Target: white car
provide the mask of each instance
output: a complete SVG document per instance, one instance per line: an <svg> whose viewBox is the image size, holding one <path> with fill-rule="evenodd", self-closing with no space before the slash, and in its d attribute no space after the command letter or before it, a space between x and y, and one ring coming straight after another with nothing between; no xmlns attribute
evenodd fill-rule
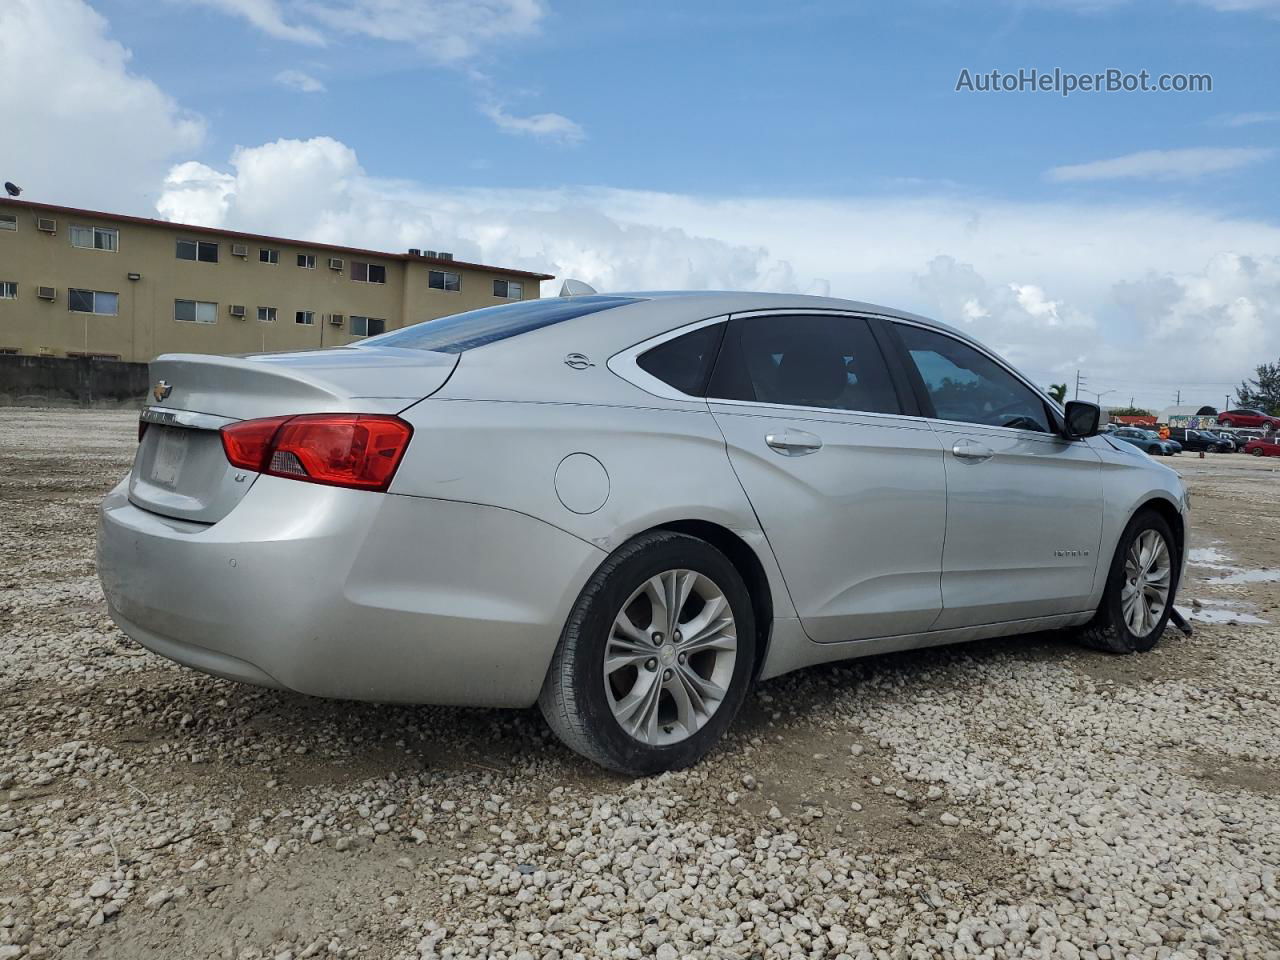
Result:
<svg viewBox="0 0 1280 960"><path fill-rule="evenodd" d="M152 364L156 384L132 472L102 503L98 567L111 614L126 633L163 656L220 677L327 697L514 707L536 704L569 747L612 769L639 775L691 764L722 737L753 682L821 661L1032 631L1078 626L1092 643L1117 652L1149 649L1165 630L1185 557L1188 499L1176 473L1098 432L1096 405L1058 405L990 351L957 331L901 311L835 299L749 293L665 294L585 295L488 308L402 329L346 348L244 357L165 355Z"/></svg>

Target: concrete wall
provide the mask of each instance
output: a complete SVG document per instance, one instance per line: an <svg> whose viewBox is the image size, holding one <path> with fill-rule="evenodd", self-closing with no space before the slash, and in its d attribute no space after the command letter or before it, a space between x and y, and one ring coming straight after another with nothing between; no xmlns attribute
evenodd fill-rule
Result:
<svg viewBox="0 0 1280 960"><path fill-rule="evenodd" d="M8 355L0 355L0 404L96 404L133 405L142 403L149 389L148 364L83 358L68 358Z"/></svg>
<svg viewBox="0 0 1280 960"><path fill-rule="evenodd" d="M376 254L273 239L199 230L174 224L0 200L0 214L15 218L16 229L0 229L0 281L17 282L16 299L0 298L0 353L65 356L70 353L104 354L142 363L168 352L231 354L316 348L352 343L351 315L383 318L387 330L475 308L508 302L494 296L494 279L522 281L522 299L537 298L540 282L519 272L459 263L453 265L403 254ZM114 317L71 311L68 288L118 293L118 311ZM117 250L84 249L71 244L71 226L115 228L118 232ZM177 321L174 308L177 299L217 303L215 324ZM177 259L175 242L181 238L218 244L217 263ZM353 280L353 260L385 266L387 283L375 284ZM430 289L429 272L448 269L461 275L461 291ZM56 234L37 230L37 217L56 219ZM258 321L258 307L276 307L275 322ZM259 250L278 250L278 263L261 263ZM315 255L315 269L298 267L298 254ZM296 311L313 311L313 325L295 323ZM51 301L37 297L38 286L56 288L56 298ZM334 313L344 316L343 326L330 325L326 318ZM245 318L231 316L231 305L244 306ZM232 254L233 245L244 245L247 257ZM342 259L341 269L330 269L330 257Z"/></svg>

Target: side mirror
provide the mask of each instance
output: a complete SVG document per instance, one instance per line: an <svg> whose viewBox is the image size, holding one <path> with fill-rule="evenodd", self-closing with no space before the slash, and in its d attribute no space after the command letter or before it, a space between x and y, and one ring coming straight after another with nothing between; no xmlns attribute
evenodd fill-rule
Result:
<svg viewBox="0 0 1280 960"><path fill-rule="evenodd" d="M1070 439L1080 439L1097 435L1099 431L1101 420L1101 410L1098 404L1075 400L1066 402L1065 409L1065 434Z"/></svg>

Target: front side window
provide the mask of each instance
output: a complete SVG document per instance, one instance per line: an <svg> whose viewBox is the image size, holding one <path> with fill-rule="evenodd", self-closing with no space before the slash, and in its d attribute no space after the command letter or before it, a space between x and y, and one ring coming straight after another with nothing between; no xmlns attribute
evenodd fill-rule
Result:
<svg viewBox="0 0 1280 960"><path fill-rule="evenodd" d="M314 254L297 254L297 263L298 267L308 269L316 269L316 258Z"/></svg>
<svg viewBox="0 0 1280 960"><path fill-rule="evenodd" d="M257 309L257 319L261 322L275 322L277 314L277 307L265 307L259 306Z"/></svg>
<svg viewBox="0 0 1280 960"><path fill-rule="evenodd" d="M386 266L359 261L351 261L351 279L355 281L382 284L386 284Z"/></svg>
<svg viewBox="0 0 1280 960"><path fill-rule="evenodd" d="M899 324L895 326L933 404L935 416L943 420L1047 432L1051 431L1044 401L1039 396L1005 368L978 350L950 336L915 326Z"/></svg>
<svg viewBox="0 0 1280 960"><path fill-rule="evenodd" d="M496 279L493 282L494 296L499 298L517 300L522 299L522 284L519 282Z"/></svg>
<svg viewBox="0 0 1280 960"><path fill-rule="evenodd" d="M637 358L637 365L652 376L681 392L693 396L703 396L726 324L718 323L706 326L653 347Z"/></svg>
<svg viewBox="0 0 1280 960"><path fill-rule="evenodd" d="M379 335L385 332L385 319L352 315L350 319L350 331L352 336L361 337L366 337Z"/></svg>
<svg viewBox="0 0 1280 960"><path fill-rule="evenodd" d="M218 262L218 246L217 242L188 240L178 239L176 243L176 257L180 259L214 263Z"/></svg>
<svg viewBox="0 0 1280 960"><path fill-rule="evenodd" d="M118 230L114 228L106 228L72 225L70 229L70 237L71 243L74 247L86 249L94 249L115 252L118 248Z"/></svg>
<svg viewBox="0 0 1280 960"><path fill-rule="evenodd" d="M279 250L267 248L259 248L259 259L261 263L274 264L278 264L279 260Z"/></svg>
<svg viewBox="0 0 1280 960"><path fill-rule="evenodd" d="M310 325L314 324L314 311L297 311L295 314L295 323L302 325Z"/></svg>
<svg viewBox="0 0 1280 960"><path fill-rule="evenodd" d="M68 293L68 306L70 311L84 313L108 316L118 316L118 293L69 288Z"/></svg>
<svg viewBox="0 0 1280 960"><path fill-rule="evenodd" d="M216 323L218 311L218 303L179 299L175 301L175 320L181 322L212 324Z"/></svg>
<svg viewBox="0 0 1280 960"><path fill-rule="evenodd" d="M17 299L17 282L7 281L0 281L0 299Z"/></svg>
<svg viewBox="0 0 1280 960"><path fill-rule="evenodd" d="M455 292L460 290L460 275L456 272L432 270L429 273L429 288Z"/></svg>
<svg viewBox="0 0 1280 960"><path fill-rule="evenodd" d="M707 392L708 397L758 403L880 413L901 413L901 407L887 366L865 318L829 315L772 315L731 320Z"/></svg>

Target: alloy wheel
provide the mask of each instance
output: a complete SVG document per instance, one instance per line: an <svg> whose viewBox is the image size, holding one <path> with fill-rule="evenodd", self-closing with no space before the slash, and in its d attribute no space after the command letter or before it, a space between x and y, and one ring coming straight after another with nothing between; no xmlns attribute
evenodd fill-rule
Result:
<svg viewBox="0 0 1280 960"><path fill-rule="evenodd" d="M679 568L652 576L632 593L613 620L605 652L603 675L609 706L623 731L646 745L659 746L680 742L693 735L708 722L728 694L738 653L736 622L729 602L721 588L704 573Z"/></svg>
<svg viewBox="0 0 1280 960"><path fill-rule="evenodd" d="M1135 637L1142 638L1151 633L1159 623L1169 602L1172 583L1172 568L1168 546L1164 538L1156 530L1148 529L1141 532L1130 545L1125 562L1125 583L1121 592L1121 608L1128 629Z"/></svg>

